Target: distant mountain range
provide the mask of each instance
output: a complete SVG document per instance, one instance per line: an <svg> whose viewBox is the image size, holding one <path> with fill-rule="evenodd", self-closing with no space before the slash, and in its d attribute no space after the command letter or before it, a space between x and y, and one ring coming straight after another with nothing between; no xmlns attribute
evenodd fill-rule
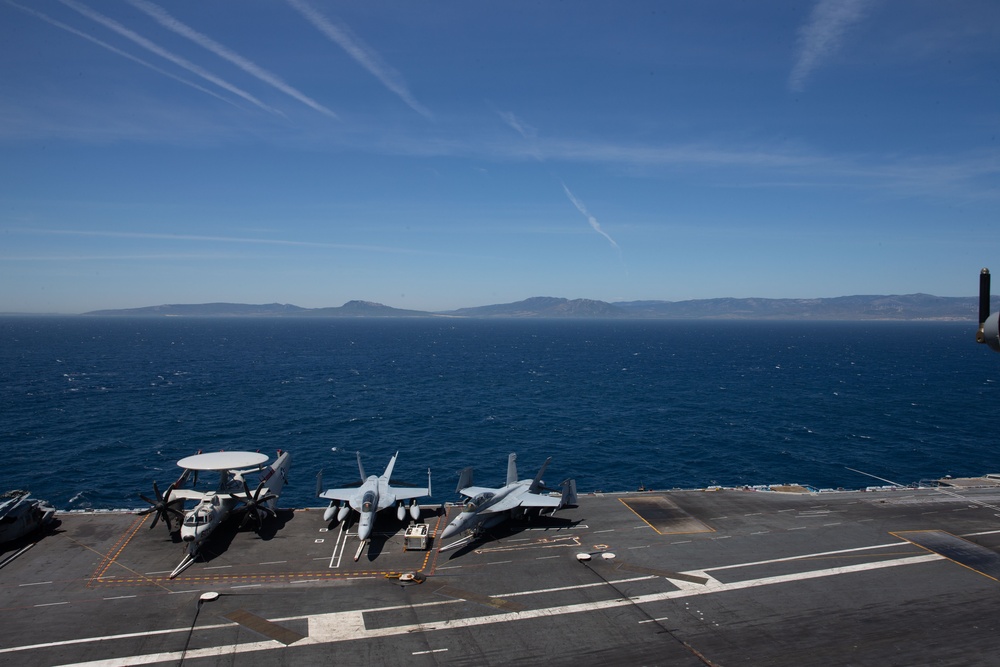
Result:
<svg viewBox="0 0 1000 667"><path fill-rule="evenodd" d="M352 300L339 307L305 308L288 304L267 304L259 305L223 303L159 305L139 308L94 311L83 314L90 316L262 317L451 317L474 318L584 318L623 319L799 319L822 320L951 320L974 321L978 316L978 299L974 297L940 297L924 294L905 295L869 295L808 299L726 298L677 301L635 301L610 303L596 300L535 297L512 303L472 307L450 311L434 312L400 309L373 302ZM998 310L1000 297L994 297L991 310Z"/></svg>
<svg viewBox="0 0 1000 667"><path fill-rule="evenodd" d="M372 302L352 300L339 307L305 308L289 304L263 304L259 305L228 303L174 304L124 309L91 311L83 314L90 316L144 316L229 317L433 317L435 313L420 311L399 309Z"/></svg>

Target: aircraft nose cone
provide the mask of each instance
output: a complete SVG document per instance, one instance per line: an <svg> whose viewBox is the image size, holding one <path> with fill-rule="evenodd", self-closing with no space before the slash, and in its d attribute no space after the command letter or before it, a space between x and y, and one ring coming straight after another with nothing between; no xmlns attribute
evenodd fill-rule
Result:
<svg viewBox="0 0 1000 667"><path fill-rule="evenodd" d="M444 530L441 535L441 539L446 539L450 537L455 534L459 530L459 526L454 522L447 526Z"/></svg>

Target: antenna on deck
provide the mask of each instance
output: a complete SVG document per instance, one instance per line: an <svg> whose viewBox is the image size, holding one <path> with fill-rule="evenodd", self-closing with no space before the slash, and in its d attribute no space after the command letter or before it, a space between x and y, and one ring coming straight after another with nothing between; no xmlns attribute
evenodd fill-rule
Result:
<svg viewBox="0 0 1000 667"><path fill-rule="evenodd" d="M1000 352L1000 313L990 314L990 297L991 283L989 268L982 268L980 275L979 316L979 325L976 338L977 342L986 344L995 351Z"/></svg>
<svg viewBox="0 0 1000 667"><path fill-rule="evenodd" d="M985 342L984 328L985 320L989 317L990 303L990 281L991 283L990 273L988 268L982 268L980 275L979 304L979 326L977 334L977 342L981 343Z"/></svg>

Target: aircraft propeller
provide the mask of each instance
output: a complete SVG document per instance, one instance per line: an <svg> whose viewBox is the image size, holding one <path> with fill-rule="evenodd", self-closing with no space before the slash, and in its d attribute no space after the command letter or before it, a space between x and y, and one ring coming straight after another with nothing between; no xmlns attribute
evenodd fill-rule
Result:
<svg viewBox="0 0 1000 667"><path fill-rule="evenodd" d="M258 529L261 525L262 519L259 512L262 512L271 517L275 516L275 512L265 504L271 500L276 499L279 495L271 493L260 496L265 487L266 481L261 481L254 493L251 493L246 481L241 479L244 490L244 495L240 496L232 493L228 494L234 499L246 503L246 512L240 525L240 529L244 528L252 516L254 520L258 522Z"/></svg>
<svg viewBox="0 0 1000 667"><path fill-rule="evenodd" d="M168 527L168 531L173 532L173 527L171 521L171 515L175 516L183 522L184 514L176 508L170 506L170 495L174 487L173 483L169 486L164 494L161 494L156 482L154 480L153 488L156 499L155 501L141 494L140 497L152 506L151 507L138 513L140 515L147 515L155 512L154 518L150 526L151 530L161 518Z"/></svg>

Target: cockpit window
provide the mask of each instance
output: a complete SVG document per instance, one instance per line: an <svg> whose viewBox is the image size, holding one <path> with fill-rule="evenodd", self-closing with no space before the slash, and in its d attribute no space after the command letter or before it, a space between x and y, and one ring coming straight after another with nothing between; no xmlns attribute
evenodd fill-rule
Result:
<svg viewBox="0 0 1000 667"><path fill-rule="evenodd" d="M494 493L481 493L470 500L466 504L463 511L468 512L474 512L485 504L494 497Z"/></svg>
<svg viewBox="0 0 1000 667"><path fill-rule="evenodd" d="M364 494L362 501L362 512L370 512L374 510L375 496L374 492L369 491Z"/></svg>
<svg viewBox="0 0 1000 667"><path fill-rule="evenodd" d="M196 512L185 517L184 524L186 526L197 526L209 523L210 517L208 513L200 512Z"/></svg>

